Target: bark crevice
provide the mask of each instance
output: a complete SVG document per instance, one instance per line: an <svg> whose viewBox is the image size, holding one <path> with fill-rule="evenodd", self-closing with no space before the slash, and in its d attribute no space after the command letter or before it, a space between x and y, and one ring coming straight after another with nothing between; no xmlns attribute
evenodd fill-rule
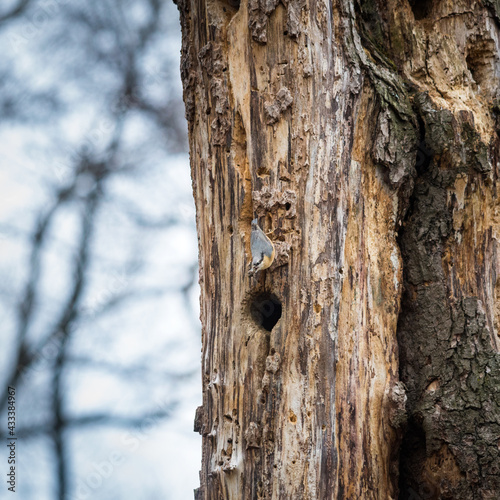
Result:
<svg viewBox="0 0 500 500"><path fill-rule="evenodd" d="M494 348L482 301L477 297L457 289L452 268L447 269L447 258L456 243L457 228L449 192L464 176L479 182L492 170L486 145L482 143L467 113L456 115L444 109L436 109L426 93L415 94L415 104L422 130L421 165L416 164L418 175L407 215L399 235L403 264L404 288L398 327L398 337L400 353L400 377L407 387L409 420L401 449L400 462L400 498L448 498L452 499L495 498L500 491L500 481L498 461L498 443L500 439L500 392L492 388L500 386L500 357Z"/></svg>

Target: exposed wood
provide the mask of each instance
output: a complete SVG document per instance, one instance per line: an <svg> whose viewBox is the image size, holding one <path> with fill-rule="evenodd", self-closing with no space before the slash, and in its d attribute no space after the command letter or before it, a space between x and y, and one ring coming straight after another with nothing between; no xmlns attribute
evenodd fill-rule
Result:
<svg viewBox="0 0 500 500"><path fill-rule="evenodd" d="M199 234L204 405L197 412L196 427L203 436L203 459L198 499L261 499L397 498L399 493L399 452L404 430L401 498L432 489L433 498L497 498L499 493L500 376L498 352L499 292L498 124L494 109L500 72L498 18L493 6L474 2L420 2L412 7L407 1L374 2L331 1L245 2L178 0L183 32L182 75L190 138L191 164ZM248 276L250 253L250 223L255 216L276 247L275 263L255 279Z"/></svg>

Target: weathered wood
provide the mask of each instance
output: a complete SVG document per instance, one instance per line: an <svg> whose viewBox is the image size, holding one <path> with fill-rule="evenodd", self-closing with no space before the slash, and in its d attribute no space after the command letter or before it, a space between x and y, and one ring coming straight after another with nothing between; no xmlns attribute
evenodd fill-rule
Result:
<svg viewBox="0 0 500 500"><path fill-rule="evenodd" d="M403 446L403 499L431 484L436 499L458 492L477 498L500 492L493 464L498 461L499 411L498 325L500 316L498 274L498 126L492 109L498 83L498 20L493 7L469 2L420 2L412 8L406 1L372 2L292 0L287 2L178 0L183 34L181 68L190 138L191 164L199 234L203 373L203 405L197 413L196 426L203 436L203 459L198 499L262 499L394 498L398 497L399 447L405 425L405 389L399 380L399 370L408 389L410 422ZM250 253L250 223L256 216L278 250L274 264L255 279L248 276ZM460 405L449 391L460 394ZM398 361L398 338L402 355Z"/></svg>
<svg viewBox="0 0 500 500"><path fill-rule="evenodd" d="M400 346L402 379L407 387L410 422L401 453L402 497L482 499L500 498L500 342L498 324L500 261L498 242L500 232L498 115L494 108L499 89L499 26L497 13L476 2L440 3L427 1L427 10L418 14L423 17L411 27L413 38L405 37L405 51L413 56L401 66L407 79L417 85L414 101L415 109L421 123L422 140L419 173L401 237L405 275L404 284L405 290L398 332ZM400 9L399 22L403 23L404 12ZM423 70L419 70L416 61L422 61Z"/></svg>

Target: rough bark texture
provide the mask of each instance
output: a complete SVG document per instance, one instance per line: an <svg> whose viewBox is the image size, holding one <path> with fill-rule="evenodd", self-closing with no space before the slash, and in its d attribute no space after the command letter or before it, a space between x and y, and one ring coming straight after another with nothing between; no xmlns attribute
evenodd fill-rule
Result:
<svg viewBox="0 0 500 500"><path fill-rule="evenodd" d="M247 0L178 0L183 32L182 69L199 237L202 335L203 403L196 415L196 428L203 436L203 460L197 499L453 498L499 498L500 397L499 324L500 320L498 162L497 86L500 73L498 7L494 2L381 1ZM250 256L250 221L256 216L278 250L274 265L255 279L248 276Z"/></svg>

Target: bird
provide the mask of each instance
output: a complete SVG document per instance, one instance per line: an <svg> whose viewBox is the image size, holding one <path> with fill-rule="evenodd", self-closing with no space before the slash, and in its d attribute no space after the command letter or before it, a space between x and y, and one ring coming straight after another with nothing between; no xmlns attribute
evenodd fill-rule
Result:
<svg viewBox="0 0 500 500"><path fill-rule="evenodd" d="M252 262L249 274L251 276L262 270L269 268L273 262L275 255L275 248L272 242L260 227L258 224L258 220L256 217L251 224L251 244Z"/></svg>

